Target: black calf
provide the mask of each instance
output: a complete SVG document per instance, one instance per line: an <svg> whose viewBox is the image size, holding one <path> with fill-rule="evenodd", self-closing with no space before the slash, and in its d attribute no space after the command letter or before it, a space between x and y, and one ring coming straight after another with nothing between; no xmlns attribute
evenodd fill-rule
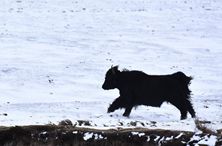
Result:
<svg viewBox="0 0 222 146"><path fill-rule="evenodd" d="M162 103L166 101L170 103L180 110L181 115L181 119L187 119L187 112L189 112L194 119L195 115L195 112L192 105L190 101L190 94L191 92L188 87L192 79L191 77L187 77L184 73L180 72L175 73L170 75L148 75L140 71L126 71L128 70L120 71L118 69L118 65L109 69L106 74L105 81L102 87L105 90L113 89L115 88L119 89L120 95L117 99L115 99L108 109L108 113L116 110L120 108L125 108L125 112L124 112L123 116L129 116L133 107L140 105L145 105L149 106L160 107Z"/></svg>

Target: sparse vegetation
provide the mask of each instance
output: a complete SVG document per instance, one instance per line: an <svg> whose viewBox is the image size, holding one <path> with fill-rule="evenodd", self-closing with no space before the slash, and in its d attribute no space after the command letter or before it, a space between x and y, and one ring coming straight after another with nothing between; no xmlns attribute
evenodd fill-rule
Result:
<svg viewBox="0 0 222 146"><path fill-rule="evenodd" d="M204 125L205 121L195 120L198 129L202 131L198 134L193 133L195 132L181 131L166 130L158 129L136 128L121 128L102 130L100 129L79 127L77 124L72 124L70 120L61 121L59 125L55 125L31 126L27 126L19 127L21 126L9 127L0 127L0 145L3 146L62 146L81 146L85 145L96 146L139 146L154 146L158 145L165 146L171 145L169 146L192 145L198 144L201 141L206 141L213 137L217 139L215 145L220 146L222 143L222 137L220 133L214 132L205 126Z"/></svg>

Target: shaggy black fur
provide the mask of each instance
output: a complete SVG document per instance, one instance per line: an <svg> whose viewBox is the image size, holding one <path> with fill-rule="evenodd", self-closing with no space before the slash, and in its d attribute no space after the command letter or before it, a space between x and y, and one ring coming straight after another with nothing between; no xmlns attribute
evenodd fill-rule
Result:
<svg viewBox="0 0 222 146"><path fill-rule="evenodd" d="M195 115L195 112L192 105L190 101L190 94L191 92L188 87L193 77L187 77L183 72L177 72L173 74L167 75L148 75L141 71L126 71L128 70L120 71L118 69L118 65L109 69L106 74L105 81L102 86L103 90L115 89L115 88L119 89L120 95L117 99L115 99L108 109L108 113L113 112L120 108L125 108L125 112L124 112L123 116L129 116L133 107L140 105L145 105L149 106L160 107L162 103L166 101L170 103L180 110L181 115L181 119L187 119L187 112L189 112L194 119Z"/></svg>

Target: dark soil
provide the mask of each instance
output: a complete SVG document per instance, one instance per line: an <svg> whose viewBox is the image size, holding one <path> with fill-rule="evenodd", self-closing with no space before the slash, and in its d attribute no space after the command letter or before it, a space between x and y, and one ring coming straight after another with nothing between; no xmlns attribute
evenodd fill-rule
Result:
<svg viewBox="0 0 222 146"><path fill-rule="evenodd" d="M158 145L167 146L173 146L194 145L198 143L198 140L191 140L194 135L194 132L178 131L173 131L157 129L153 130L144 128L114 129L105 130L95 129L76 127L65 123L61 123L61 125L54 125L32 126L26 126L4 127L0 127L0 146L154 146ZM217 135L218 139L215 145L220 146L222 145L222 139L220 135ZM202 133L194 136L204 137L206 135L210 137L211 134L207 133Z"/></svg>

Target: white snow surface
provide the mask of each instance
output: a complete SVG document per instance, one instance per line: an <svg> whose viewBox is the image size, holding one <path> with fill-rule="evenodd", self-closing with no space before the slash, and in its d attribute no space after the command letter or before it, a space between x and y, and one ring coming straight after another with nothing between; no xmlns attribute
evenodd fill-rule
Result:
<svg viewBox="0 0 222 146"><path fill-rule="evenodd" d="M113 65L119 65L121 69L126 68L130 70L141 70L149 74L169 74L177 71L181 71L194 78L190 87L192 91L192 101L198 117L202 120L210 121L209 127L213 129L222 128L222 29L222 1L217 0L121 0L15 0L0 0L0 125L5 126L39 124L57 123L62 120L69 119L74 123L78 120L88 120L96 127L134 127L128 123L137 121L144 124L138 126L154 128L195 131L195 124L191 117L185 120L180 120L180 111L170 104L164 103L161 108L141 106L133 110L129 118L122 117L123 110L119 110L109 114L106 113L108 105L119 95L118 90L104 91L101 87L104 80L106 71Z"/></svg>

